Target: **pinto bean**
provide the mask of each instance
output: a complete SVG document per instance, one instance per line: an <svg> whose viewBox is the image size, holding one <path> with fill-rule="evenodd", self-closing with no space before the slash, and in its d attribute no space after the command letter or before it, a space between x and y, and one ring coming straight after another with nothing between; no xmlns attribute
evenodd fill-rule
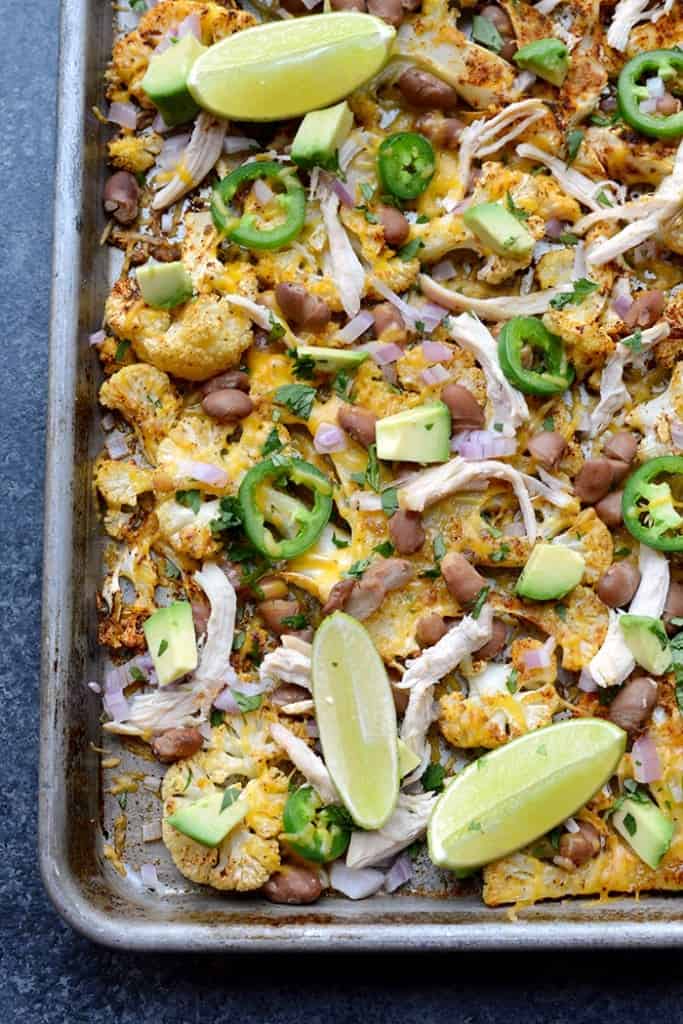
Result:
<svg viewBox="0 0 683 1024"><path fill-rule="evenodd" d="M302 0L280 0L281 6L289 13L295 15L303 15L311 13L306 7Z"/></svg>
<svg viewBox="0 0 683 1024"><path fill-rule="evenodd" d="M607 460L612 468L612 485L620 484L629 474L631 470L629 463L622 461L624 460L611 458Z"/></svg>
<svg viewBox="0 0 683 1024"><path fill-rule="evenodd" d="M620 561L612 564L609 568L600 578L596 586L596 591L603 603L612 608L622 607L631 601L640 583L641 575L638 569L633 563L626 561Z"/></svg>
<svg viewBox="0 0 683 1024"><path fill-rule="evenodd" d="M376 305L373 310L375 338L382 339L385 334L388 335L384 340L402 344L407 340L407 333L404 321L400 314L393 305L387 302Z"/></svg>
<svg viewBox="0 0 683 1024"><path fill-rule="evenodd" d="M387 593L400 587L413 577L413 567L407 560L398 558L387 558L373 564L355 584L346 604L346 612L362 621L369 617L375 611L379 608Z"/></svg>
<svg viewBox="0 0 683 1024"><path fill-rule="evenodd" d="M416 130L426 136L435 145L445 149L455 148L459 145L461 133L466 125L457 118L446 118L438 115L428 114L419 118L416 123Z"/></svg>
<svg viewBox="0 0 683 1024"><path fill-rule="evenodd" d="M652 678L645 676L634 677L624 685L612 702L609 708L608 719L632 735L636 734L643 729L657 702L658 690L657 683Z"/></svg>
<svg viewBox="0 0 683 1024"><path fill-rule="evenodd" d="M401 74L397 83L400 90L407 103L419 109L426 110L433 110L437 109L447 111L453 110L457 106L458 100L458 95L455 89L437 77L412 66Z"/></svg>
<svg viewBox="0 0 683 1024"><path fill-rule="evenodd" d="M248 416L253 410L254 406L251 398L239 389L224 389L209 392L202 400L202 407L207 414L221 423L234 423Z"/></svg>
<svg viewBox="0 0 683 1024"><path fill-rule="evenodd" d="M367 0L367 7L368 13L380 18L397 29L400 26L403 20L405 12L402 5L401 0Z"/></svg>
<svg viewBox="0 0 683 1024"><path fill-rule="evenodd" d="M181 246L164 240L163 241L149 246L149 251L150 255L159 262L173 262L181 259L182 254L182 250Z"/></svg>
<svg viewBox="0 0 683 1024"><path fill-rule="evenodd" d="M292 628L281 620L298 614L300 610L299 602L295 599L269 599L260 602L257 606L257 610L270 630L278 635L292 632Z"/></svg>
<svg viewBox="0 0 683 1024"><path fill-rule="evenodd" d="M607 495L614 479L614 469L609 459L604 458L595 458L586 461L577 475L574 481L575 492L580 501L585 504L595 504Z"/></svg>
<svg viewBox="0 0 683 1024"><path fill-rule="evenodd" d="M208 622L210 615L210 604L207 598L203 594L200 596L193 597L191 601L191 608L194 626L197 637L199 637L206 633Z"/></svg>
<svg viewBox="0 0 683 1024"><path fill-rule="evenodd" d="M376 427L377 417L371 412L358 406L343 405L338 411L337 418L339 426L349 434L356 441L367 448L376 441Z"/></svg>
<svg viewBox="0 0 683 1024"><path fill-rule="evenodd" d="M172 763L181 759L191 757L201 749L203 740L202 736L198 729L193 727L175 728L164 731L154 738L151 745L152 751L157 759L163 763Z"/></svg>
<svg viewBox="0 0 683 1024"><path fill-rule="evenodd" d="M410 230L410 223L401 211L392 206L382 205L378 209L378 214L383 228L385 241L387 245L395 249L399 248L407 240Z"/></svg>
<svg viewBox="0 0 683 1024"><path fill-rule="evenodd" d="M275 289L275 296L280 309L286 320L301 329L315 332L323 330L327 325L331 316L331 311L325 300L312 295L301 285L285 283L279 283Z"/></svg>
<svg viewBox="0 0 683 1024"><path fill-rule="evenodd" d="M597 502L594 507L596 513L603 522L609 527L618 527L622 522L622 506L623 490L619 490L610 493L604 498Z"/></svg>
<svg viewBox="0 0 683 1024"><path fill-rule="evenodd" d="M493 23L502 37L511 37L514 33L512 23L506 12L499 6L495 4L488 4L481 11L481 16L486 18Z"/></svg>
<svg viewBox="0 0 683 1024"><path fill-rule="evenodd" d="M303 687L293 684L282 684L271 694L271 702L277 706L282 706L310 699L310 692Z"/></svg>
<svg viewBox="0 0 683 1024"><path fill-rule="evenodd" d="M505 624L501 619L494 618L492 624L492 634L490 640L482 647L477 650L473 656L477 659L490 660L496 657L505 647L507 639L507 629Z"/></svg>
<svg viewBox="0 0 683 1024"><path fill-rule="evenodd" d="M671 623L672 618L683 618L683 584L679 583L675 581L671 581L668 591L663 614L663 619L670 631L677 629Z"/></svg>
<svg viewBox="0 0 683 1024"><path fill-rule="evenodd" d="M528 449L531 455L544 467L551 469L557 465L566 451L567 445L565 438L559 433L555 431L543 431L529 439Z"/></svg>
<svg viewBox="0 0 683 1024"><path fill-rule="evenodd" d="M453 430L468 429L482 429L485 424L485 415L484 410L470 391L462 385L451 383L445 386L441 392L441 399L448 407L451 414L451 422Z"/></svg>
<svg viewBox="0 0 683 1024"><path fill-rule="evenodd" d="M414 554L424 543L426 537L420 513L414 511L399 509L389 518L388 528L391 539L398 553L402 555Z"/></svg>
<svg viewBox="0 0 683 1024"><path fill-rule="evenodd" d="M647 328L653 325L661 316L665 303L664 293L660 290L643 291L637 295L628 311L624 315L623 320L626 326L631 329L638 327Z"/></svg>
<svg viewBox="0 0 683 1024"><path fill-rule="evenodd" d="M204 382L201 386L201 391L203 395L207 395L212 392L228 389L238 389L245 392L249 392L250 382L248 374L239 370L231 370L220 374Z"/></svg>
<svg viewBox="0 0 683 1024"><path fill-rule="evenodd" d="M638 440L634 434L628 431L617 431L608 441L604 446L604 454L610 459L619 460L628 464L632 462L638 447Z"/></svg>
<svg viewBox="0 0 683 1024"><path fill-rule="evenodd" d="M428 613L420 618L416 625L416 630L415 634L417 642L421 648L430 647L437 643L445 634L449 629L443 617L437 613Z"/></svg>
<svg viewBox="0 0 683 1024"><path fill-rule="evenodd" d="M280 871L275 872L261 888L261 892L270 902L291 905L301 905L313 903L321 896L322 886L318 872L314 869L303 865L285 864Z"/></svg>
<svg viewBox="0 0 683 1024"><path fill-rule="evenodd" d="M562 835L559 844L559 855L564 859L572 862L574 866L579 867L586 863L598 854L601 848L600 835L596 828L589 822L577 822L580 829L576 832L567 832Z"/></svg>
<svg viewBox="0 0 683 1024"><path fill-rule="evenodd" d="M462 605L466 604L476 599L482 588L486 585L486 581L464 556L458 552L449 552L443 559L441 563L441 569L443 577L450 594Z"/></svg>
<svg viewBox="0 0 683 1024"><path fill-rule="evenodd" d="M670 93L666 91L663 96L659 97L656 105L658 113L666 116L678 113L681 109L681 101Z"/></svg>
<svg viewBox="0 0 683 1024"><path fill-rule="evenodd" d="M331 6L334 11L351 11L366 12L367 9L365 0L331 0Z"/></svg>
<svg viewBox="0 0 683 1024"><path fill-rule="evenodd" d="M356 581L351 577L341 580L332 587L326 601L321 610L321 615L325 617L335 612L344 608Z"/></svg>
<svg viewBox="0 0 683 1024"><path fill-rule="evenodd" d="M288 587L284 580L274 576L266 576L258 580L258 588L262 595L264 600L286 598L288 594Z"/></svg>
<svg viewBox="0 0 683 1024"><path fill-rule="evenodd" d="M109 177L105 184L103 194L103 203L105 211L111 214L120 224L130 224L135 220L138 214L139 195L140 191L137 181L134 175L126 171L118 171Z"/></svg>

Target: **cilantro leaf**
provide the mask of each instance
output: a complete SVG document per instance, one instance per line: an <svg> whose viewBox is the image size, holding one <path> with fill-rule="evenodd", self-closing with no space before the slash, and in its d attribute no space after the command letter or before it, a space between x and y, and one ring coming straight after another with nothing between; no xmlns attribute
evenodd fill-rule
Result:
<svg viewBox="0 0 683 1024"><path fill-rule="evenodd" d="M212 707L210 714L210 723L213 728L224 723L224 712L221 710Z"/></svg>
<svg viewBox="0 0 683 1024"><path fill-rule="evenodd" d="M391 487L384 490L381 494L382 510L389 517L393 515L399 508L397 490L395 487Z"/></svg>
<svg viewBox="0 0 683 1024"><path fill-rule="evenodd" d="M445 769L440 763L432 762L427 767L421 779L422 784L425 791L442 792L444 785Z"/></svg>
<svg viewBox="0 0 683 1024"><path fill-rule="evenodd" d="M510 694L514 694L517 690L518 673L517 669L513 668L507 678L506 683L506 688Z"/></svg>
<svg viewBox="0 0 683 1024"><path fill-rule="evenodd" d="M485 586L481 588L470 613L471 618L478 619L490 591L490 586Z"/></svg>
<svg viewBox="0 0 683 1024"><path fill-rule="evenodd" d="M163 655L168 648L168 642L166 639L162 639L159 645L157 656L160 657Z"/></svg>
<svg viewBox="0 0 683 1024"><path fill-rule="evenodd" d="M352 563L344 576L353 578L360 579L365 571L368 567L371 561L370 556Z"/></svg>
<svg viewBox="0 0 683 1024"><path fill-rule="evenodd" d="M491 553L491 560L494 562L500 562L504 560L509 556L510 552L510 547L506 544L502 544L499 549Z"/></svg>
<svg viewBox="0 0 683 1024"><path fill-rule="evenodd" d="M522 222L526 221L530 214L516 205L509 189L506 194L506 205L508 212L512 214L516 219Z"/></svg>
<svg viewBox="0 0 683 1024"><path fill-rule="evenodd" d="M274 315L271 310L269 313L269 318L270 328L268 336L268 340L273 341L278 340L285 335L285 327Z"/></svg>
<svg viewBox="0 0 683 1024"><path fill-rule="evenodd" d="M276 390L274 398L277 403L285 406L296 416L302 419L309 420L316 394L316 389L307 385L297 384L279 386Z"/></svg>
<svg viewBox="0 0 683 1024"><path fill-rule="evenodd" d="M167 577L172 579L176 579L180 578L181 574L180 569L172 562L167 558L165 561L165 573Z"/></svg>
<svg viewBox="0 0 683 1024"><path fill-rule="evenodd" d="M117 345L115 352L115 360L117 363L123 361L130 347L130 341L126 340L120 340Z"/></svg>
<svg viewBox="0 0 683 1024"><path fill-rule="evenodd" d="M293 615L282 618L281 623L288 627L295 630L300 630L306 628L309 624L306 615L298 613Z"/></svg>
<svg viewBox="0 0 683 1024"><path fill-rule="evenodd" d="M257 709L261 706L263 694L248 695L240 691L234 689L231 691L239 710L243 713Z"/></svg>
<svg viewBox="0 0 683 1024"><path fill-rule="evenodd" d="M365 480L370 488L377 493L379 493L380 487L380 475L379 462L377 456L377 448L376 444L371 444L368 449L368 461L365 472Z"/></svg>
<svg viewBox="0 0 683 1024"><path fill-rule="evenodd" d="M395 549L393 544L390 541L386 540L372 548L373 551L379 554L383 557L387 558L394 554Z"/></svg>
<svg viewBox="0 0 683 1024"><path fill-rule="evenodd" d="M586 278L580 278L575 282L571 291L564 292L554 297L550 302L551 307L560 310L569 305L578 305L599 288L598 284Z"/></svg>
<svg viewBox="0 0 683 1024"><path fill-rule="evenodd" d="M568 132L566 137L568 158L567 159L567 166L570 166L574 162L584 138L584 132L578 129Z"/></svg>
<svg viewBox="0 0 683 1024"><path fill-rule="evenodd" d="M279 451L283 446L280 440L277 428L273 427L262 447L261 452L262 456L267 456L274 452Z"/></svg>
<svg viewBox="0 0 683 1024"><path fill-rule="evenodd" d="M188 490L180 490L176 491L175 498L178 503L191 509L195 515L199 513L200 507L202 502L201 497L201 492L197 489L190 489Z"/></svg>
<svg viewBox="0 0 683 1024"><path fill-rule="evenodd" d="M642 342L642 332L640 329L636 329L633 333L624 339L623 338L621 343L635 353L641 352L643 347Z"/></svg>
<svg viewBox="0 0 683 1024"><path fill-rule="evenodd" d="M215 535L227 530L237 528L242 525L242 513L240 504L237 498L233 496L225 496L220 499L219 510L219 515L214 519L210 521L210 526L211 532Z"/></svg>
<svg viewBox="0 0 683 1024"><path fill-rule="evenodd" d="M397 250L397 255L402 261L407 262L416 257L420 249L424 248L424 243L420 238L415 238L405 244Z"/></svg>
<svg viewBox="0 0 683 1024"><path fill-rule="evenodd" d="M579 244L579 237L575 234L571 232L562 232L559 237L559 241L565 245L569 245L573 246Z"/></svg>
<svg viewBox="0 0 683 1024"><path fill-rule="evenodd" d="M293 372L298 379L309 380L313 378L315 371L315 361L310 355L299 355L296 349L289 349L287 353L294 361Z"/></svg>
<svg viewBox="0 0 683 1024"><path fill-rule="evenodd" d="M332 386L334 393L339 397L348 402L353 402L352 393L354 381L345 370L339 370L333 379Z"/></svg>
<svg viewBox="0 0 683 1024"><path fill-rule="evenodd" d="M433 544L433 551L436 561L439 562L443 559L446 553L446 545L442 535L438 534L435 538Z"/></svg>
<svg viewBox="0 0 683 1024"><path fill-rule="evenodd" d="M241 791L238 787L234 786L225 790L223 796L219 813L225 810L238 800Z"/></svg>
<svg viewBox="0 0 683 1024"><path fill-rule="evenodd" d="M332 536L332 541L335 547L340 549L347 548L350 542L338 537L334 532Z"/></svg>

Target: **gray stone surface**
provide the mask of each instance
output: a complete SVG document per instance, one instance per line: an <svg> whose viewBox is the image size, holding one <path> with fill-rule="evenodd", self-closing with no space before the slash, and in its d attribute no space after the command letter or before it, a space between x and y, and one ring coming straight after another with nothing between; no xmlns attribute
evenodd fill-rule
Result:
<svg viewBox="0 0 683 1024"><path fill-rule="evenodd" d="M35 855L40 553L50 238L57 24L56 0L35 0L29 6L0 0L5 45L0 68L0 105L3 142L0 146L0 249L3 312L0 369L0 542L3 554L0 660L0 738L3 810L0 821L0 1019L15 1024L67 1024L103 1022L114 1024L211 1024L215 1021L323 1024L340 1021L477 1024L522 1020L531 1024L616 1024L644 1019L681 1021L680 955L569 956L565 954L410 958L297 958L268 956L249 958L134 956L98 949L66 927L52 911L38 878Z"/></svg>

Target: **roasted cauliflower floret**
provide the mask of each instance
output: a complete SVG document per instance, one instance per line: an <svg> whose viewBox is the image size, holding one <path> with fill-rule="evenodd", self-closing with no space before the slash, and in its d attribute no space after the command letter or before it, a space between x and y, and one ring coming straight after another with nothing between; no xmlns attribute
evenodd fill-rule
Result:
<svg viewBox="0 0 683 1024"><path fill-rule="evenodd" d="M106 380L100 389L99 396L100 403L107 408L118 410L133 427L149 459L154 462L158 445L175 422L180 406L180 401L167 375L153 366L141 363L135 363L118 371Z"/></svg>
<svg viewBox="0 0 683 1024"><path fill-rule="evenodd" d="M95 485L109 508L119 509L123 506L135 506L140 495L152 489L152 473L148 470L141 468L132 462L102 458L98 462L95 469Z"/></svg>
<svg viewBox="0 0 683 1024"><path fill-rule="evenodd" d="M212 533L210 524L219 514L219 500L202 502L199 512L195 513L192 508L180 504L174 499L159 503L156 509L160 535L178 552L199 560L209 559L219 551L220 545Z"/></svg>
<svg viewBox="0 0 683 1024"><path fill-rule="evenodd" d="M136 174L143 173L149 170L154 164L157 156L161 150L163 142L162 137L152 132L142 135L123 134L111 139L108 143L109 162L115 167Z"/></svg>
<svg viewBox="0 0 683 1024"><path fill-rule="evenodd" d="M233 777L254 778L259 776L271 765L280 762L284 756L281 748L270 737L270 725L278 720L275 711L263 707L256 711L237 716L226 716L224 724L214 728L202 761L203 770L213 783L221 786Z"/></svg>

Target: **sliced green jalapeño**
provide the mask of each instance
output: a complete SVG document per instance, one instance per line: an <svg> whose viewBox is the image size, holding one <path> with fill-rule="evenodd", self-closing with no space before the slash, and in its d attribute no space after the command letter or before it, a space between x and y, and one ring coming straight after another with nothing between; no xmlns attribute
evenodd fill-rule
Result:
<svg viewBox="0 0 683 1024"><path fill-rule="evenodd" d="M683 502L683 456L672 456L657 457L644 463L629 476L624 487L622 506L624 525L635 538L650 547L664 551L683 551L683 519L674 506Z"/></svg>
<svg viewBox="0 0 683 1024"><path fill-rule="evenodd" d="M214 187L211 208L212 219L217 229L232 242L252 250L274 250L282 248L297 237L304 226L306 210L306 200L305 191L295 172L276 161L255 161L243 164L224 178ZM277 206L284 219L272 227L263 226L257 222L257 216L251 212L237 216L230 210L230 204L242 186L258 179L269 179L283 188L284 192L275 192L271 203Z"/></svg>
<svg viewBox="0 0 683 1024"><path fill-rule="evenodd" d="M436 164L434 149L426 137L416 132L400 132L390 136L381 143L378 153L378 174L384 191L401 200L414 199L425 191L435 172Z"/></svg>
<svg viewBox="0 0 683 1024"><path fill-rule="evenodd" d="M311 785L303 785L289 795L283 814L284 833L281 837L294 852L305 859L320 863L335 860L343 854L348 846L351 832L349 815L341 806L331 805L323 806L321 799Z"/></svg>
<svg viewBox="0 0 683 1024"><path fill-rule="evenodd" d="M642 107L643 102L653 99L645 83L648 78L660 78L672 90L673 82L679 95L683 92L683 50L673 50L659 49L638 54L625 64L619 76L617 90L619 111L626 122L642 134L655 138L666 139L677 139L683 135L683 110L670 114L660 114L656 112L643 112Z"/></svg>
<svg viewBox="0 0 683 1024"><path fill-rule="evenodd" d="M564 392L571 384L574 378L574 370L568 361L561 339L547 330L541 321L533 317L515 317L505 323L499 335L498 348L499 361L504 374L515 387L527 394L549 396ZM531 350L533 362L528 368L523 364L523 350Z"/></svg>

